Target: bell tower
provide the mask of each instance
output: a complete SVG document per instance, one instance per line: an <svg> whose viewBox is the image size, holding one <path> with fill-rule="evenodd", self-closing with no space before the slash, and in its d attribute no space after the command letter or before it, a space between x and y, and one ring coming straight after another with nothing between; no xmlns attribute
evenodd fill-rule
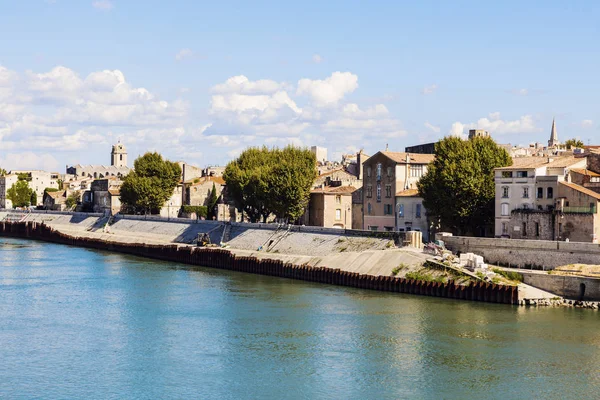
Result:
<svg viewBox="0 0 600 400"><path fill-rule="evenodd" d="M127 151L124 145L119 141L117 144L112 146L111 157L111 166L122 167L127 167Z"/></svg>

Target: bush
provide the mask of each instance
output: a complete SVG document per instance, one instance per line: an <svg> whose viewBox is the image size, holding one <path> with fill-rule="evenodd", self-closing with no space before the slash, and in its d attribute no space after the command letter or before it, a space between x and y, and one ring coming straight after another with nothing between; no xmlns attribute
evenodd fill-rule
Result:
<svg viewBox="0 0 600 400"><path fill-rule="evenodd" d="M428 273L424 273L420 271L416 271L414 272L410 272L405 275L405 278L408 279L412 280L430 282L444 283L448 280L445 277L441 276L437 277L433 277L432 275Z"/></svg>
<svg viewBox="0 0 600 400"><path fill-rule="evenodd" d="M392 269L392 274L395 276L402 270L408 267L407 266L407 265L403 263L400 263L398 266Z"/></svg>
<svg viewBox="0 0 600 400"><path fill-rule="evenodd" d="M184 213L190 214L195 213L197 217L197 218L206 217L207 215L207 207L205 206L196 206L184 205L186 206L182 206L181 211Z"/></svg>
<svg viewBox="0 0 600 400"><path fill-rule="evenodd" d="M498 268L493 268L493 272L504 277L505 278L512 281L516 281L523 282L523 277L520 273L512 271L508 271L502 270Z"/></svg>

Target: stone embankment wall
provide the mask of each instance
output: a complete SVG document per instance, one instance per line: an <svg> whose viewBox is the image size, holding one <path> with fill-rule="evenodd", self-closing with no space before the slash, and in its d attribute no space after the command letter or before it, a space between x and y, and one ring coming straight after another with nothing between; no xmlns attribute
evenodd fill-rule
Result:
<svg viewBox="0 0 600 400"><path fill-rule="evenodd" d="M545 274L537 272L529 272L519 271L523 277L523 282L527 284L558 295L565 298L583 301L600 301L600 279L583 277L554 275Z"/></svg>
<svg viewBox="0 0 600 400"><path fill-rule="evenodd" d="M454 252L461 253L471 252L483 256L487 263L505 266L521 268L552 269L559 266L578 263L585 264L600 264L600 245L591 243L532 240L524 240L493 238L484 238L436 235L436 238L443 240L447 248Z"/></svg>
<svg viewBox="0 0 600 400"><path fill-rule="evenodd" d="M466 300L508 304L518 304L518 288L480 282L466 286L455 285L452 281L446 284L411 280L389 276L378 276L362 274L324 267L313 267L305 265L296 265L279 260L263 259L247 256L237 256L228 250L217 248L201 248L174 244L168 245L156 245L109 242L97 239L74 237L58 231L46 225L33 222L1 222L0 227L0 236L4 236L42 240L55 243L119 252L151 258L188 264L258 274L366 289Z"/></svg>

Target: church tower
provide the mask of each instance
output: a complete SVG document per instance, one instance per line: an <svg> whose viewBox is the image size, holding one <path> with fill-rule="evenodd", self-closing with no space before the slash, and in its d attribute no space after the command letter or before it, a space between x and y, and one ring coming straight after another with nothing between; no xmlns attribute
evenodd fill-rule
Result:
<svg viewBox="0 0 600 400"><path fill-rule="evenodd" d="M557 147L560 143L558 140L557 131L556 133L555 121L553 117L553 119L553 120L550 139L548 142L548 147L551 148Z"/></svg>
<svg viewBox="0 0 600 400"><path fill-rule="evenodd" d="M127 167L127 152L125 147L120 141L112 147L111 156L111 166L122 167Z"/></svg>

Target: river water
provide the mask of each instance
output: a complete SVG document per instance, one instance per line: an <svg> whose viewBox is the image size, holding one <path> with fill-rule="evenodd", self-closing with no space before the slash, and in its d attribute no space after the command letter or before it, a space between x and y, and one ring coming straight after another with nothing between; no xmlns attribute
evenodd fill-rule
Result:
<svg viewBox="0 0 600 400"><path fill-rule="evenodd" d="M352 289L211 269L192 269L183 265L39 242L0 238L0 398L97 399L270 399L523 398L595 398L600 395L600 327L598 311L576 309L531 309Z"/></svg>

